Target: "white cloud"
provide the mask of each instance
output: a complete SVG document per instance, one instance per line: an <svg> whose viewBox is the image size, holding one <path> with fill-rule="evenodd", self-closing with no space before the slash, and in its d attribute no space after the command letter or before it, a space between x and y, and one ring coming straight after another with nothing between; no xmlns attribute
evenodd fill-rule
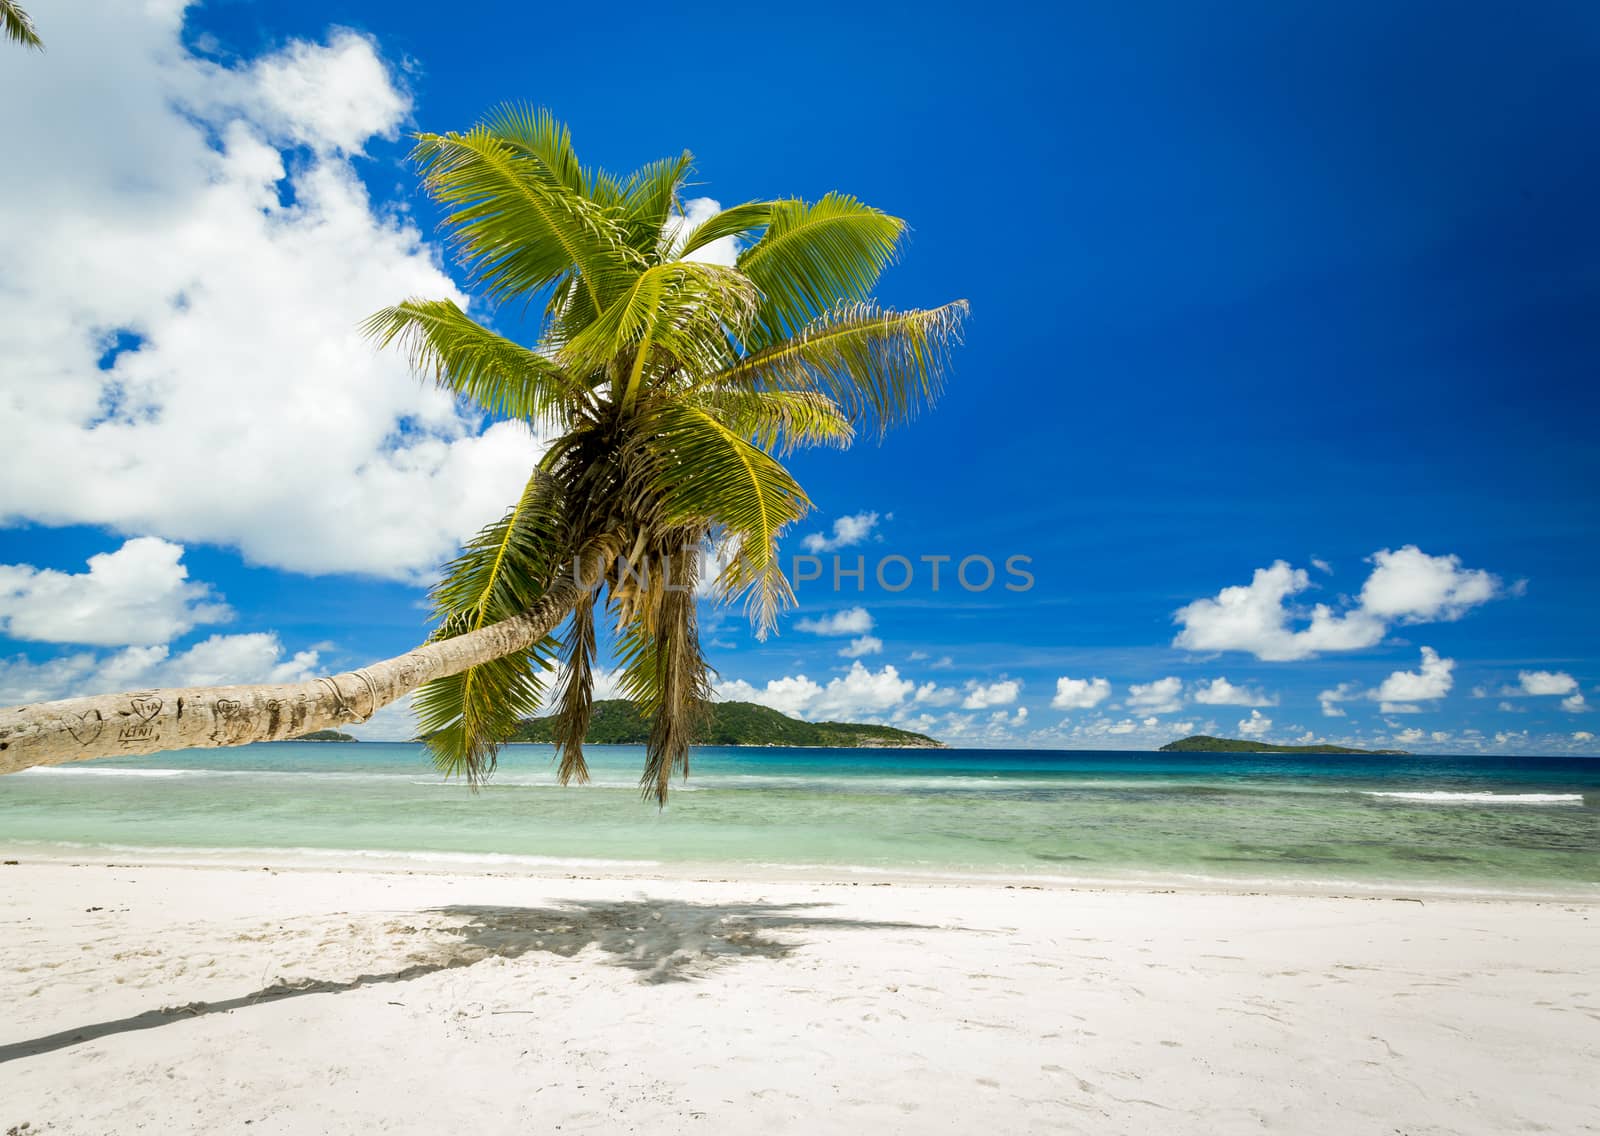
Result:
<svg viewBox="0 0 1600 1136"><path fill-rule="evenodd" d="M1064 710L1093 708L1111 697L1111 684L1107 679L1099 677L1084 679L1076 679L1068 677L1058 677L1056 685L1056 692L1050 704L1053 709Z"/></svg>
<svg viewBox="0 0 1600 1136"><path fill-rule="evenodd" d="M862 716L880 714L903 704L914 694L917 684L901 677L894 666L886 665L879 671L871 671L858 660L853 663L849 671L822 686L803 675L792 676L771 680L762 688L743 680L718 682L714 689L718 700L750 701L770 706L790 715L815 720L859 720Z"/></svg>
<svg viewBox="0 0 1600 1136"><path fill-rule="evenodd" d="M796 625L797 630L823 636L862 635L874 628L874 620L866 609L860 606L841 610L820 618L807 618L799 620Z"/></svg>
<svg viewBox="0 0 1600 1136"><path fill-rule="evenodd" d="M84 652L39 663L20 657L0 661L0 704L13 705L99 693L162 687L205 686L236 683L295 682L314 677L319 659L317 651L301 651L286 659L278 637L268 632L211 637L174 656L166 646L132 646L105 656Z"/></svg>
<svg viewBox="0 0 1600 1136"><path fill-rule="evenodd" d="M1426 735L1424 731L1418 728L1412 728L1402 729L1395 737L1398 742L1409 744L1423 740Z"/></svg>
<svg viewBox="0 0 1600 1136"><path fill-rule="evenodd" d="M1193 651L1247 651L1266 661L1286 661L1312 657L1320 651L1358 649L1380 643L1385 630L1383 622L1357 610L1340 615L1323 603L1313 607L1307 628L1292 631L1288 624L1292 614L1283 605L1287 598L1311 586L1306 572L1279 560L1270 567L1256 570L1250 585L1224 587L1215 598L1197 600L1179 609L1174 618L1183 625L1173 645Z"/></svg>
<svg viewBox="0 0 1600 1136"><path fill-rule="evenodd" d="M1249 718L1241 720L1237 723L1236 730L1245 737L1261 737L1267 734L1272 728L1273 720L1263 716L1259 710L1252 710Z"/></svg>
<svg viewBox="0 0 1600 1136"><path fill-rule="evenodd" d="M664 230L665 239L674 244L694 229L720 212L722 208L720 202L710 198L701 197L684 200L682 211L669 221ZM696 250L684 259L688 261L730 266L736 265L740 244L734 236L720 237Z"/></svg>
<svg viewBox="0 0 1600 1136"><path fill-rule="evenodd" d="M1592 732L1586 731L1575 731L1572 735L1573 741L1586 742L1592 741L1596 738Z"/></svg>
<svg viewBox="0 0 1600 1136"><path fill-rule="evenodd" d="M907 657L909 661L925 661L930 657L927 652L919 650L912 650Z"/></svg>
<svg viewBox="0 0 1600 1136"><path fill-rule="evenodd" d="M1345 682L1332 689L1322 691L1318 696L1323 715L1329 717L1345 717L1348 713L1337 704L1363 697L1359 684L1351 682Z"/></svg>
<svg viewBox="0 0 1600 1136"><path fill-rule="evenodd" d="M1255 571L1250 584L1223 588L1215 597L1196 600L1178 610L1173 618L1182 626L1173 645L1193 651L1245 651L1265 661L1289 661L1310 658L1322 652L1358 650L1381 643L1390 622L1415 623L1455 619L1499 593L1499 580L1485 571L1462 569L1457 555L1431 556L1412 545L1394 551L1383 549L1373 555L1374 568L1355 603L1340 610L1321 602L1306 612L1286 607L1286 601L1311 587L1308 573L1281 560Z"/></svg>
<svg viewBox="0 0 1600 1136"><path fill-rule="evenodd" d="M917 703L933 706L947 706L958 702L961 698L960 692L951 687L940 687L937 683L930 681L917 687L914 698Z"/></svg>
<svg viewBox="0 0 1600 1136"><path fill-rule="evenodd" d="M853 638L847 646L839 650L838 654L845 658L858 658L868 655L881 653L883 649L883 642L880 638L869 635Z"/></svg>
<svg viewBox="0 0 1600 1136"><path fill-rule="evenodd" d="M1578 685L1574 677L1565 672L1523 671L1519 673L1519 688L1517 693L1533 696L1567 695L1576 691Z"/></svg>
<svg viewBox="0 0 1600 1136"><path fill-rule="evenodd" d="M963 708L971 710L1012 704L1018 699L1022 683L1017 680L1003 679L987 684L970 681L965 685L966 696L962 703Z"/></svg>
<svg viewBox="0 0 1600 1136"><path fill-rule="evenodd" d="M205 583L189 582L187 569L181 562L183 546L147 536L126 541L118 550L89 557L87 573L74 574L22 564L0 566L0 630L16 639L107 646L163 644L201 624L225 622L233 615Z"/></svg>
<svg viewBox="0 0 1600 1136"><path fill-rule="evenodd" d="M831 536L820 533L807 534L802 540L802 545L808 553L817 554L864 542L871 536L880 519L879 514L874 511L838 517L834 522Z"/></svg>
<svg viewBox="0 0 1600 1136"><path fill-rule="evenodd" d="M377 353L357 329L367 314L412 295L462 299L413 225L373 207L350 156L370 138L397 134L410 103L365 36L338 31L324 44L292 42L275 54L225 67L194 56L181 44L182 5L85 0L53 14L49 66L0 68L0 104L31 108L8 126L8 143L29 160L0 163L0 211L28 222L0 227L0 291L8 298L0 332L0 520L106 526L118 532L235 546L252 562L309 573L353 571L403 579L424 576L516 496L539 449L518 423L489 426L410 374L398 352ZM126 347L103 370L98 364L112 346Z"/></svg>
<svg viewBox="0 0 1600 1136"><path fill-rule="evenodd" d="M1171 713L1181 709L1181 680L1175 677L1167 677L1145 684L1133 684L1129 686L1128 707L1132 710L1158 714Z"/></svg>
<svg viewBox="0 0 1600 1136"><path fill-rule="evenodd" d="M1560 704L1562 710L1573 713L1586 712L1590 709L1582 692L1574 694L1562 700Z"/></svg>
<svg viewBox="0 0 1600 1136"><path fill-rule="evenodd" d="M1499 580L1484 570L1464 570L1457 555L1430 556L1412 544L1397 550L1381 550L1373 555L1374 569L1363 586L1360 598L1361 608L1382 619L1410 623L1456 620L1473 607L1491 600L1499 592Z"/></svg>
<svg viewBox="0 0 1600 1136"><path fill-rule="evenodd" d="M1232 684L1224 677L1218 677L1196 689L1192 697L1195 702L1208 705L1266 706L1278 705L1277 696L1269 696L1257 689Z"/></svg>
<svg viewBox="0 0 1600 1136"><path fill-rule="evenodd" d="M1368 696L1383 703L1382 712L1415 712L1414 703L1441 699L1452 689L1454 660L1440 657L1434 649L1424 646L1421 650L1421 666L1415 672L1399 671L1391 673L1375 691L1370 692Z"/></svg>
<svg viewBox="0 0 1600 1136"><path fill-rule="evenodd" d="M953 660L949 655L943 656L929 664L929 669L936 670L942 670L951 669L954 665Z"/></svg>

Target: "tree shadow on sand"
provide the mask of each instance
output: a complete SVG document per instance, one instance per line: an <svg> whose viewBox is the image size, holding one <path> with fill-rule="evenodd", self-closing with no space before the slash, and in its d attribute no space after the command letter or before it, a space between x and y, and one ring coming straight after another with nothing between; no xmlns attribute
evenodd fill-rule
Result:
<svg viewBox="0 0 1600 1136"><path fill-rule="evenodd" d="M826 904L738 904L706 905L658 900L617 902L573 901L545 908L458 905L428 909L421 914L462 918L461 924L434 929L390 924L396 934L435 929L441 938L423 960L391 972L361 975L349 980L282 981L236 998L168 1007L120 1019L90 1024L39 1038L0 1045L0 1063L47 1053L118 1033L138 1031L287 998L313 994L335 994L381 984L398 983L442 971L468 967L490 958L516 959L540 952L570 958L593 945L607 964L635 971L643 985L695 980L730 962L750 958L781 959L794 953L804 943L771 937L771 932L803 932L816 929L875 930L933 930L928 925L825 917L815 913Z"/></svg>

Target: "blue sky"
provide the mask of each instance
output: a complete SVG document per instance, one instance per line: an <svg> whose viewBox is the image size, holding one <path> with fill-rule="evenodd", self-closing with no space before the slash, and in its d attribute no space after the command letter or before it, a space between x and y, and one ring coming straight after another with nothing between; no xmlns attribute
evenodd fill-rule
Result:
<svg viewBox="0 0 1600 1136"><path fill-rule="evenodd" d="M458 129L504 98L544 103L571 124L584 160L623 170L688 147L697 156L697 194L723 202L844 190L909 220L913 234L879 293L897 307L969 298L974 312L939 409L883 442L793 459L818 508L784 546L794 556L812 535L844 541L819 553L868 564L863 591L805 586L779 637L757 644L735 612L706 618L724 691L806 715L892 720L971 744L1148 748L1187 732L1323 738L1447 751L1597 752L1597 470L1600 111L1600 17L1591 5L1199 5L859 8L841 23L758 6L722 22L690 9L454 9L352 2L126 6L35 2L48 54L6 58L0 98L33 108L0 184L8 224L0 232L0 422L11 439L0 475L0 691L7 701L60 696L97 683L248 680L352 666L405 649L425 631L422 586L447 548L514 494L537 443L509 425L477 421L365 349L352 329L376 305L461 287L403 159L407 129ZM992 589L930 588L929 555L986 556L1002 567ZM876 587L871 567L894 554L918 567L904 592ZM1008 556L1029 557L1030 590L1004 590ZM404 732L391 713L371 733Z"/></svg>

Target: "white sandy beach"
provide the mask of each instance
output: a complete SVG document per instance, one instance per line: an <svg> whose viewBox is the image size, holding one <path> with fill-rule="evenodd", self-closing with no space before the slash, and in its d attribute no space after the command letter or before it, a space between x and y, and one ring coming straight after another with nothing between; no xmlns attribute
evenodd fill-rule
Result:
<svg viewBox="0 0 1600 1136"><path fill-rule="evenodd" d="M156 866L114 867L22 862L0 870L0 1128L54 1133L189 1132L683 1132L1486 1133L1600 1131L1600 908L1578 902L1308 897L956 886L588 879Z"/></svg>

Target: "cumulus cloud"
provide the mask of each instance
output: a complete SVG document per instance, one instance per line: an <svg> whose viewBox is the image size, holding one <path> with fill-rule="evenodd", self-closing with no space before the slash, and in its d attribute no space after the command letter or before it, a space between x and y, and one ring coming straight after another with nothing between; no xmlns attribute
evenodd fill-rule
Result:
<svg viewBox="0 0 1600 1136"><path fill-rule="evenodd" d="M1131 684L1126 702L1129 709L1155 714L1163 714L1175 712L1181 709L1181 680L1175 677L1167 677L1144 684Z"/></svg>
<svg viewBox="0 0 1600 1136"><path fill-rule="evenodd" d="M1374 568L1362 588L1360 603L1364 610L1379 618L1408 623L1418 623L1457 620L1471 608L1489 601L1499 592L1499 579L1485 571L1464 569L1457 555L1430 556L1412 544L1397 550L1381 550L1372 556Z"/></svg>
<svg viewBox="0 0 1600 1136"><path fill-rule="evenodd" d="M165 645L132 646L105 656L84 652L38 663L19 657L0 661L0 704L11 705L73 697L87 693L160 687L302 681L315 676L319 653L309 649L284 658L284 649L274 633L250 633L211 637L174 656Z"/></svg>
<svg viewBox="0 0 1600 1136"><path fill-rule="evenodd" d="M1381 709L1384 713L1415 712L1417 702L1440 700L1452 689L1454 660L1440 657L1433 648L1425 646L1421 648L1421 665L1417 671L1397 671L1392 673L1368 696L1382 703Z"/></svg>
<svg viewBox="0 0 1600 1136"><path fill-rule="evenodd" d="M848 645L837 652L840 656L846 658L858 658L868 655L881 653L883 649L883 641L876 636L866 635L852 639Z"/></svg>
<svg viewBox="0 0 1600 1136"><path fill-rule="evenodd" d="M1219 677L1197 687L1192 698L1197 703L1209 705L1264 706L1277 705L1277 696L1269 696L1258 689L1234 685L1224 677Z"/></svg>
<svg viewBox="0 0 1600 1136"><path fill-rule="evenodd" d="M1562 700L1560 704L1564 711L1574 713L1587 712L1590 708L1586 701L1585 696L1581 693L1576 693Z"/></svg>
<svg viewBox="0 0 1600 1136"><path fill-rule="evenodd" d="M809 534L802 538L802 545L808 553L817 554L864 542L871 536L880 519L879 514L874 511L838 517L833 523L831 535L820 533Z"/></svg>
<svg viewBox="0 0 1600 1136"><path fill-rule="evenodd" d="M1249 718L1241 720L1236 725L1237 732L1246 737L1263 737L1272 729L1273 720L1262 715L1259 710L1252 710Z"/></svg>
<svg viewBox="0 0 1600 1136"><path fill-rule="evenodd" d="M850 670L822 685L803 675L789 676L769 681L760 688L742 679L715 683L714 695L720 701L747 701L769 706L792 716L815 720L841 719L858 720L864 716L878 715L905 704L916 692L916 683L902 677L893 665L885 665L880 671L871 671L858 660L852 663Z"/></svg>
<svg viewBox="0 0 1600 1136"><path fill-rule="evenodd" d="M875 621L865 608L858 606L841 610L819 618L807 618L799 620L795 626L798 630L822 636L862 635L872 630Z"/></svg>
<svg viewBox="0 0 1600 1136"><path fill-rule="evenodd" d="M1083 709L1092 708L1108 700L1111 695L1111 683L1106 679L1101 677L1082 679L1059 677L1056 684L1056 692L1050 704L1052 708L1060 710Z"/></svg>
<svg viewBox="0 0 1600 1136"><path fill-rule="evenodd" d="M951 705L961 700L962 695L958 690L950 687L940 687L937 683L930 681L919 685L915 691L914 700L918 703L937 707Z"/></svg>
<svg viewBox="0 0 1600 1136"><path fill-rule="evenodd" d="M997 706L1009 705L1018 699L1022 683L1017 680L1003 679L990 683L968 682L965 687L966 695L962 703L962 707L969 710L984 709Z"/></svg>
<svg viewBox="0 0 1600 1136"><path fill-rule="evenodd" d="M1543 696L1568 695L1577 690L1577 683L1573 676L1565 672L1531 671L1523 671L1518 674L1519 686L1514 692L1531 696Z"/></svg>
<svg viewBox="0 0 1600 1136"><path fill-rule="evenodd" d="M189 581L187 569L181 562L183 546L153 537L127 540L118 550L89 557L86 572L75 574L21 564L0 565L0 630L16 639L104 646L164 644L201 624L226 622L233 614L207 584Z"/></svg>
<svg viewBox="0 0 1600 1136"><path fill-rule="evenodd" d="M1586 731L1575 731L1572 735L1573 740L1580 742L1589 742L1594 740L1595 736L1592 732Z"/></svg>
<svg viewBox="0 0 1600 1136"><path fill-rule="evenodd" d="M411 103L369 39L348 31L226 66L198 58L182 42L183 5L85 0L54 13L49 66L0 68L0 104L31 108L8 125L8 144L28 160L0 163L0 211L28 222L0 226L0 290L8 298L0 332L0 521L101 525L124 533L237 547L251 562L308 573L357 572L408 580L425 575L516 496L540 447L521 424L489 424L411 376L398 353L377 353L357 329L367 314L412 295L463 300L414 226L373 206L355 169L356 154L371 138L396 136Z"/></svg>
<svg viewBox="0 0 1600 1136"><path fill-rule="evenodd" d="M1325 603L1314 604L1308 612L1291 607L1285 602L1312 587L1308 573L1281 560L1255 571L1250 584L1225 587L1215 597L1199 599L1179 609L1173 618L1181 626L1173 645L1193 651L1244 651L1266 661L1289 661L1315 657L1318 653L1358 650L1381 642L1390 624L1453 620L1499 593L1499 580L1485 571L1464 569L1457 555L1431 556L1412 545L1395 550L1382 549L1371 558L1374 565L1357 601L1338 607Z"/></svg>

